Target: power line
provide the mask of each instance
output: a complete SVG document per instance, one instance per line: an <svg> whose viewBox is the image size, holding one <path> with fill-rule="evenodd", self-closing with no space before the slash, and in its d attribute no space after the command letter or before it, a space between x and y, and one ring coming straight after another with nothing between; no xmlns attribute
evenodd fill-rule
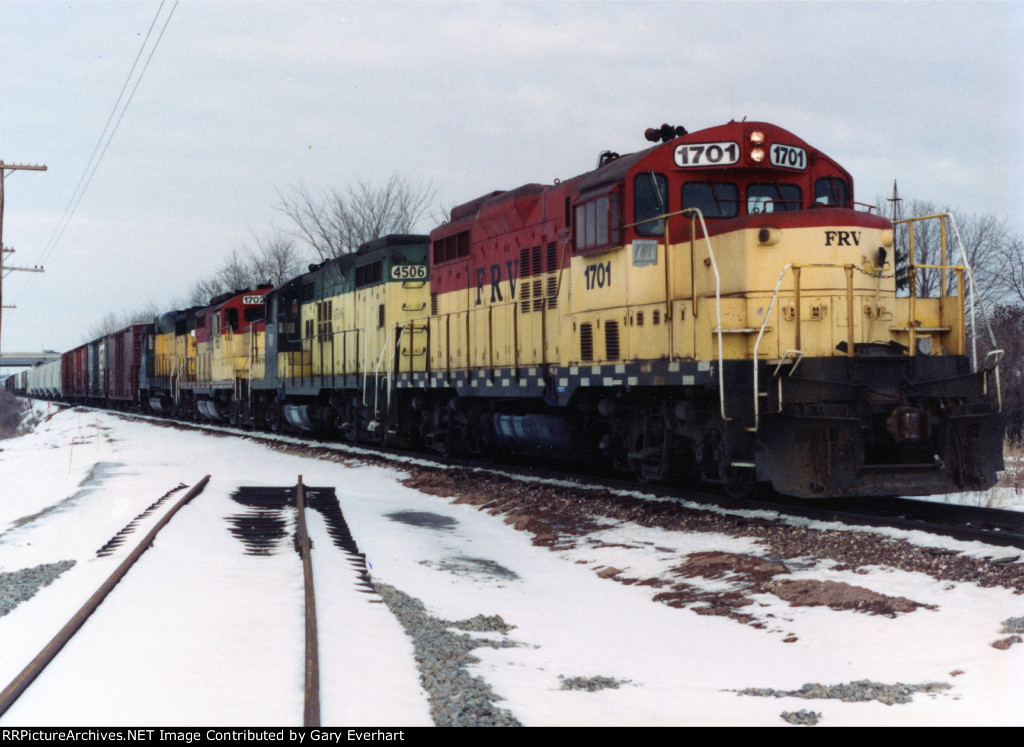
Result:
<svg viewBox="0 0 1024 747"><path fill-rule="evenodd" d="M178 4L178 0L171 7L138 75L135 79L127 99L122 107L121 102L142 57L165 4L162 0L158 8L112 110L68 203L43 252L40 264L45 264L61 239L96 173L137 90ZM21 296L27 293L31 286L31 282L23 289ZM111 121L115 123L111 129Z"/></svg>
<svg viewBox="0 0 1024 747"><path fill-rule="evenodd" d="M76 199L79 195L80 189L84 195L82 186L86 179L97 153L100 149L111 123L125 93L151 34L164 3L162 1L144 39L130 71L115 102L102 131L63 213L43 251L44 260L57 242L73 212L72 206L77 207Z"/></svg>

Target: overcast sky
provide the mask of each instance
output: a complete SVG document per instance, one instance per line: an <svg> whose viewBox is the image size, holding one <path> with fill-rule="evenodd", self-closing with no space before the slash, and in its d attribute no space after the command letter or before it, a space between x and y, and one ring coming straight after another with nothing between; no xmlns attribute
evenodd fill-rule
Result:
<svg viewBox="0 0 1024 747"><path fill-rule="evenodd" d="M465 2L182 2L175 8L151 62L86 193L61 239L44 255L156 14L159 2L0 2L0 161L47 164L47 173L15 172L7 177L3 242L17 250L7 264L30 266L45 261L46 274L13 273L5 279L3 302L19 307L3 313L3 350L67 349L86 341L87 330L109 312L183 302L195 281L215 270L231 250L288 221L278 210L278 192L301 184L315 191L363 180L384 181L392 172L436 187L439 201L449 207L495 189L570 177L594 168L600 150L630 152L646 147L643 129L666 122L695 130L742 118L778 123L838 160L853 174L858 200L872 203L898 180L900 195L1007 218L1015 232L1024 233L1017 178L1024 174L1024 139L1013 130L1024 122L1024 2L779 3L775 2ZM157 21L157 34L173 5L167 1Z"/></svg>

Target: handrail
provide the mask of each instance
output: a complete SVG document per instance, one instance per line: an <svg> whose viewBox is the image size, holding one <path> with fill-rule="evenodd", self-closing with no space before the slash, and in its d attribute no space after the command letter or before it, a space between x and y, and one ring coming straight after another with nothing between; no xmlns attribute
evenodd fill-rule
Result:
<svg viewBox="0 0 1024 747"><path fill-rule="evenodd" d="M908 262L908 274L912 280L917 268L950 269L965 269L970 283L970 304L972 360L972 368L975 373L980 370L978 361L977 342L976 306L980 308L994 353L998 350L998 345L988 317L978 291L976 280L963 244L962 238L952 213L946 212L937 214L897 220L892 221L894 225L907 224L909 245ZM913 223L932 219L940 219L941 266L918 265L913 262ZM948 219L956 239L963 266L946 265L946 233L944 219ZM1000 355L991 369L986 368L986 383L988 370L993 370L996 386L997 410L1002 411L1001 385L998 365L1002 356ZM940 272L940 291L943 297L946 295L945 280L945 272ZM910 294L911 304L916 297L916 290L912 284ZM910 331L911 355L914 353L913 338L914 331ZM963 295L965 290L958 281L958 291ZM991 351L984 362L986 367L991 355ZM960 302L962 308L965 300L961 294Z"/></svg>
<svg viewBox="0 0 1024 747"><path fill-rule="evenodd" d="M768 320L777 298L785 275L793 266L790 262L781 271L769 305L765 313L755 344L752 357L753 361L754 419L752 430L756 432L759 426L759 410L758 393L759 389L758 370L758 350L766 328Z"/></svg>
<svg viewBox="0 0 1024 747"><path fill-rule="evenodd" d="M180 358L176 354L173 358L173 364L171 372L171 378L173 389L173 396L175 405L180 404L180 381L181 375L179 370L180 366Z"/></svg>
<svg viewBox="0 0 1024 747"><path fill-rule="evenodd" d="M390 329L382 347L374 372L375 384L374 419L376 419L379 413L379 401L380 387L377 382L380 372L381 365L389 349L389 343L395 330L400 326L396 322ZM389 383L387 395L388 395L388 400L387 404L390 410L390 384L392 371L391 364L391 358L389 357L386 371L385 378ZM399 346L403 334L405 330L404 326L399 328L399 332L395 342L395 346ZM365 399L365 382L364 384L364 401Z"/></svg>
<svg viewBox="0 0 1024 747"><path fill-rule="evenodd" d="M726 416L725 403L723 338L721 316L721 287L720 275L703 215L699 208L686 208L678 212L684 214L689 214L691 218L691 238L693 234L692 225L694 219L699 219L715 279L716 324L718 353L718 373L719 383L720 413L723 421L729 421L733 419ZM678 213L671 213L664 216L667 222L668 217ZM692 300L693 304L697 305L697 299L695 295ZM668 254L669 248L666 240L666 258Z"/></svg>

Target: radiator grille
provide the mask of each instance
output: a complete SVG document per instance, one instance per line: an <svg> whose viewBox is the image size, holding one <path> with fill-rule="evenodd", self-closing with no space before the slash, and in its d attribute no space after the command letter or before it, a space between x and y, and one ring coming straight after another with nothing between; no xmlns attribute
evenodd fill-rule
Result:
<svg viewBox="0 0 1024 747"><path fill-rule="evenodd" d="M593 361L593 331L591 323L584 323L580 325L580 353L581 361Z"/></svg>
<svg viewBox="0 0 1024 747"><path fill-rule="evenodd" d="M606 321L604 327L605 333L606 359L610 361L620 359L619 330L617 321Z"/></svg>

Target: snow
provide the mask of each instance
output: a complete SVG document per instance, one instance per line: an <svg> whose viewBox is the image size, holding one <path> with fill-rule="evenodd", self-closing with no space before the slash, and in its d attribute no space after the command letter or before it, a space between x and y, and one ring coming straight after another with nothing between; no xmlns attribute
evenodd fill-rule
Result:
<svg viewBox="0 0 1024 747"><path fill-rule="evenodd" d="M1024 644L995 650L1003 620L1024 616L1024 598L1005 589L950 582L881 566L861 574L808 558L786 578L842 581L931 606L892 618L818 607L792 607L772 594L757 594L749 612L767 625L762 629L653 602L655 588L601 578L596 571L614 566L639 579L664 573L685 555L705 551L763 554L753 539L666 531L613 522L570 549L541 548L498 516L403 486L401 469L333 461L291 455L252 440L166 428L105 413L65 410L39 424L30 435L0 442L0 573L71 559L77 565L0 620L0 687L11 681L184 491L180 491L136 529L113 556L97 558L97 549L168 490L213 475L205 491L179 512L91 619L2 719L0 725L292 726L302 724L302 568L290 545L271 555L246 555L225 520L246 510L230 496L239 486L304 484L335 488L349 527L375 578L423 601L431 615L452 621L501 614L517 647L474 649L480 662L470 667L504 699L496 703L527 725L782 725L782 711L819 711L823 725L1021 725L1024 721ZM432 722L408 637L380 599L360 591L345 554L332 546L320 514L310 511L321 639L322 717L325 725L426 725ZM948 683L952 688L896 704L740 696L742 688L799 689L806 681L834 685L865 679L890 684ZM977 555L1013 558L1019 551L905 531L864 529ZM560 689L561 678L605 676L621 681L620 687L593 692ZM402 511L436 515L438 520L423 526L400 520ZM686 580L707 589L729 589L729 578ZM1024 495L1001 496L1005 506L1024 510Z"/></svg>

